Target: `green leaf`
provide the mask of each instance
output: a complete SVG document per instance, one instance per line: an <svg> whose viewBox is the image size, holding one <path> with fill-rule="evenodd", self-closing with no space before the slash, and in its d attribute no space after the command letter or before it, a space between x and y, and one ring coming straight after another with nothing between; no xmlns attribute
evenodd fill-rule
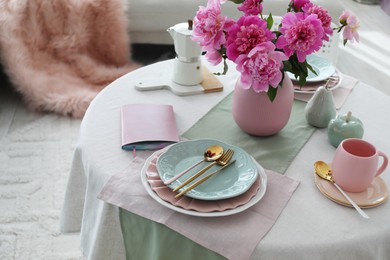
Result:
<svg viewBox="0 0 390 260"><path fill-rule="evenodd" d="M300 86L302 87L303 86L306 84L306 77L302 77L300 76L298 81Z"/></svg>
<svg viewBox="0 0 390 260"><path fill-rule="evenodd" d="M284 61L283 64L283 69L284 71L288 71L291 72L292 70L292 66L290 61L288 60L286 61Z"/></svg>
<svg viewBox="0 0 390 260"><path fill-rule="evenodd" d="M270 29L272 28L274 21L271 13L270 13L266 20L267 24L267 28Z"/></svg>
<svg viewBox="0 0 390 260"><path fill-rule="evenodd" d="M267 94L269 98L270 101L273 102L276 96L277 92L277 89L279 88L274 88L270 86L269 86Z"/></svg>
<svg viewBox="0 0 390 260"><path fill-rule="evenodd" d="M302 87L306 82L306 78L308 77L308 69L312 70L313 72L313 68L306 62L308 61L300 62L299 62L296 54L293 54L289 59L289 60L284 62L284 71L287 71L293 74L295 78Z"/></svg>
<svg viewBox="0 0 390 260"><path fill-rule="evenodd" d="M311 65L306 62L308 61L305 61L306 63L307 68L316 75L318 76L317 72L313 69Z"/></svg>
<svg viewBox="0 0 390 260"><path fill-rule="evenodd" d="M282 84L284 80L285 76L284 72L283 74L282 72L282 80L280 82L280 86L281 88L283 84Z"/></svg>
<svg viewBox="0 0 390 260"><path fill-rule="evenodd" d="M236 4L240 4L244 2L246 0L228 0Z"/></svg>

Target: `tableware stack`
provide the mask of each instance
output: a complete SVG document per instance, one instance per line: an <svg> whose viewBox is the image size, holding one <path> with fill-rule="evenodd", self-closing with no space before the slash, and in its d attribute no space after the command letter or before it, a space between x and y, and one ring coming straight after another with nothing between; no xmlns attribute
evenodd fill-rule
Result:
<svg viewBox="0 0 390 260"><path fill-rule="evenodd" d="M346 192L349 197L361 208L370 208L375 207L381 205L388 200L388 195L389 197L387 186L384 180L380 177L376 177L367 189L361 192ZM352 207L352 205L343 195L332 183L321 178L314 174L314 181L316 186L321 193L327 198L343 206Z"/></svg>
<svg viewBox="0 0 390 260"><path fill-rule="evenodd" d="M203 217L211 217L232 215L243 211L256 204L264 195L266 191L267 180L267 176L264 169L257 163L241 148L212 139L201 139L197 140L180 142L158 151L153 154L147 159L141 172L141 179L144 186L149 195L159 203L173 210L184 214ZM224 150L231 149L235 152L231 161L236 160L232 164L216 174L203 183L188 191L185 195L178 198L174 197L179 193L172 191L194 174L211 163L204 161L170 184L166 185L163 183L202 160L205 151L209 147L215 145L220 145ZM217 164L211 168L205 174L218 170L221 166ZM178 190L179 192L185 189L198 179L196 179Z"/></svg>
<svg viewBox="0 0 390 260"><path fill-rule="evenodd" d="M388 197L388 190L384 181L382 180L381 175L388 166L388 158L386 154L379 150L372 144L359 138L346 138L338 146L333 156L333 160L330 164L320 161L315 162L315 182L319 190L328 198L339 204L346 206L351 206L363 208L374 207L380 205L386 201ZM337 189L334 189L335 185Z"/></svg>

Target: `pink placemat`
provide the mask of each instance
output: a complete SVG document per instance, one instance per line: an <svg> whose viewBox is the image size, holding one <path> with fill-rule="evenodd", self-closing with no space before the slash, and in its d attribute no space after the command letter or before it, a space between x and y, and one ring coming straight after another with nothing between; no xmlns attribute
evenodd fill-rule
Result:
<svg viewBox="0 0 390 260"><path fill-rule="evenodd" d="M342 83L341 81L340 86L332 90L333 97L336 108L336 109L340 109L343 105L351 92L358 82L358 80L350 76L343 74L342 79ZM312 96L313 96L314 92L312 93L295 93L294 95L295 99L300 100L306 102L308 102ZM319 84L324 85L324 82L320 82ZM314 85L316 84L312 84L312 86Z"/></svg>
<svg viewBox="0 0 390 260"><path fill-rule="evenodd" d="M140 174L145 160L137 156L130 164L125 171L113 175L107 182L98 196L98 198L106 202L127 210L133 213L162 224L183 235L195 242L229 259L248 259L260 241L272 227L287 204L292 195L298 186L299 182L288 177L272 171L266 171L268 181L266 192L262 200L250 208L240 213L234 215L219 217L199 217L182 214L167 208L158 203L153 199L149 195L142 184Z"/></svg>

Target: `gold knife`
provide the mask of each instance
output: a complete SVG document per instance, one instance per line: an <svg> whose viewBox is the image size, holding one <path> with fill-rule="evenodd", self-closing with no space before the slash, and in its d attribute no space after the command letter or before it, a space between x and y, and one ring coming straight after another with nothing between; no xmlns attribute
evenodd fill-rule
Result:
<svg viewBox="0 0 390 260"><path fill-rule="evenodd" d="M211 173L204 177L192 184L187 188L176 195L175 198L178 198L185 194L189 191L196 187L197 186L204 182L211 177L217 173L230 165L236 161L237 160L232 160L232 161L215 171Z"/></svg>

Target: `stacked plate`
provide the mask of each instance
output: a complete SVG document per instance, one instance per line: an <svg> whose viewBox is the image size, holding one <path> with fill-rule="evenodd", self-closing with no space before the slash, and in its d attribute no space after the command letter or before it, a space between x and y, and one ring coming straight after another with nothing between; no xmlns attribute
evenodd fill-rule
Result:
<svg viewBox="0 0 390 260"><path fill-rule="evenodd" d="M365 191L361 192L346 192L351 199L361 208L370 208L378 206L382 204L388 200L388 190L385 181L379 176L377 176L370 185ZM314 180L317 187L322 194L329 199L335 202L344 206L353 207L352 205L340 192L332 183L326 180L322 179L315 174L314 175Z"/></svg>
<svg viewBox="0 0 390 260"><path fill-rule="evenodd" d="M141 172L141 179L144 186L149 195L159 203L164 206L181 213L196 216L206 217L225 216L235 214L243 211L254 205L261 200L266 191L267 177L264 169L258 164L245 151L238 147L213 139L200 139L198 140L180 142L158 151L148 158ZM182 183L195 173L211 162L204 162L176 180L169 185L165 185L164 182L203 159L204 152L212 145L221 145L225 150L230 149L234 150L234 155L232 160L236 160L233 164L223 170L203 183L186 193L186 195L179 198L174 198L177 193L172 190ZM219 165L215 165L208 172L218 169ZM183 187L180 191L188 187L191 183Z"/></svg>
<svg viewBox="0 0 390 260"><path fill-rule="evenodd" d="M307 62L311 65L313 69L317 74L317 75L309 70L308 76L306 80L306 84L302 87L298 85L297 81L292 73L288 73L289 77L293 80L294 84L294 91L297 93L314 93L318 88L318 87L326 85L326 84L329 79L328 87L332 90L336 89L341 85L342 79L342 74L334 67L330 61L322 57L314 55L308 55L307 58Z"/></svg>

